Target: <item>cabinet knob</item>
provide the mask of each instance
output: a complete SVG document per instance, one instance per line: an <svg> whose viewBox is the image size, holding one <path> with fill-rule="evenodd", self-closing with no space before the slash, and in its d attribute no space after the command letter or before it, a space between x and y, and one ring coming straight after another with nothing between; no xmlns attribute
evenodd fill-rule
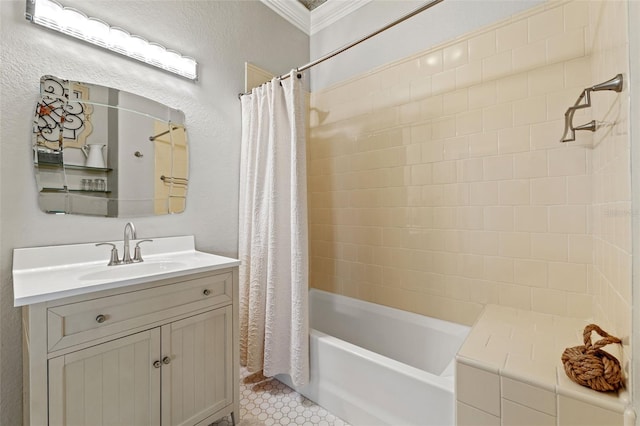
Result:
<svg viewBox="0 0 640 426"><path fill-rule="evenodd" d="M209 289L205 289L203 292L204 295L207 296L211 294L211 291Z"/></svg>
<svg viewBox="0 0 640 426"><path fill-rule="evenodd" d="M101 314L97 316L95 320L99 323L102 323L106 321L106 316L102 314Z"/></svg>
<svg viewBox="0 0 640 426"><path fill-rule="evenodd" d="M153 362L153 367L156 368L160 368L161 366L161 362L158 360L157 360Z"/></svg>
<svg viewBox="0 0 640 426"><path fill-rule="evenodd" d="M163 363L166 364L170 364L171 360L171 358L167 356L165 356L162 360Z"/></svg>

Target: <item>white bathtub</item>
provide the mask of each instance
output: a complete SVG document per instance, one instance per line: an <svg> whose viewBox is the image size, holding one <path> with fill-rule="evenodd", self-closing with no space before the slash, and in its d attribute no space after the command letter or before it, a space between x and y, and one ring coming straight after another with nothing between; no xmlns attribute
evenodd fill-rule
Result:
<svg viewBox="0 0 640 426"><path fill-rule="evenodd" d="M310 383L296 390L352 425L400 425L441 426L454 425L454 357L469 331L469 327L313 289L309 295L311 333L310 331ZM288 376L276 377L293 388Z"/></svg>

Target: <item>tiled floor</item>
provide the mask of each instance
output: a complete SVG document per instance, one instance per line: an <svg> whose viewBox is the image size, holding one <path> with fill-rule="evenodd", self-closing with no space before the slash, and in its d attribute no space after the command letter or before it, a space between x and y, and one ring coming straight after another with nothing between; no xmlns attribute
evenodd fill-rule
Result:
<svg viewBox="0 0 640 426"><path fill-rule="evenodd" d="M285 385L273 378L267 378L258 373L249 375L243 368L241 372L240 395L240 417L239 426L301 425L306 426L349 426L348 424ZM231 418L225 418L213 424L215 426L231 426Z"/></svg>

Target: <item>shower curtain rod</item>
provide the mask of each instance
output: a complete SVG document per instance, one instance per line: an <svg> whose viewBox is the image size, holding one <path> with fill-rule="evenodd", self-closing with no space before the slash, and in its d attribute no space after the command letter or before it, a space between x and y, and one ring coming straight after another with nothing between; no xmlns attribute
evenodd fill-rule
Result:
<svg viewBox="0 0 640 426"><path fill-rule="evenodd" d="M432 0L427 3L379 29L363 37L340 48L325 55L318 59L296 68L296 72L302 72L338 55L387 30L424 11L440 3L445 0ZM284 74L278 77L278 79L283 80L289 78L291 74ZM241 93L240 96L241 96L249 93Z"/></svg>
<svg viewBox="0 0 640 426"><path fill-rule="evenodd" d="M371 38L420 13L440 3L445 0L433 0L390 23L370 34L369 34L364 37L346 45L318 59L297 68L296 71L301 72L313 67L344 52L345 51ZM279 77L281 79L285 79L289 77L289 74L285 74Z"/></svg>

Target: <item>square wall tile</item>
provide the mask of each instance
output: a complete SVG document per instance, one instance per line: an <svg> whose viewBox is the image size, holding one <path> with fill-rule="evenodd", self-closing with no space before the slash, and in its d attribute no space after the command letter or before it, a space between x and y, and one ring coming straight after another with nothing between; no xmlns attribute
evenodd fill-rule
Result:
<svg viewBox="0 0 640 426"><path fill-rule="evenodd" d="M451 69L432 75L432 94L438 94L445 93L455 89L456 85L456 73L454 69Z"/></svg>
<svg viewBox="0 0 640 426"><path fill-rule="evenodd" d="M488 32L475 36L468 40L468 56L470 61L482 59L495 55L496 51L496 36L495 31L488 31Z"/></svg>
<svg viewBox="0 0 640 426"><path fill-rule="evenodd" d="M510 258L494 256L484 256L484 278L489 281L513 283L514 275L514 260Z"/></svg>
<svg viewBox="0 0 640 426"><path fill-rule="evenodd" d="M503 27L496 29L497 52L502 52L506 50L510 50L524 45L528 43L528 24L527 20L524 19L516 21Z"/></svg>
<svg viewBox="0 0 640 426"><path fill-rule="evenodd" d="M525 383L521 381L502 376L501 379L502 398L525 405L539 411L555 417L556 413L556 396L555 392Z"/></svg>
<svg viewBox="0 0 640 426"><path fill-rule="evenodd" d="M456 426L501 426L501 418L490 414L459 401L456 401Z"/></svg>
<svg viewBox="0 0 640 426"><path fill-rule="evenodd" d="M498 182L470 182L470 205L498 205Z"/></svg>
<svg viewBox="0 0 640 426"><path fill-rule="evenodd" d="M503 77L511 73L513 68L511 51L507 51L491 56L485 57L482 61L483 81L491 80L497 78Z"/></svg>
<svg viewBox="0 0 640 426"><path fill-rule="evenodd" d="M568 238L568 260L571 262L589 264L593 262L593 237L590 235L570 235Z"/></svg>
<svg viewBox="0 0 640 426"><path fill-rule="evenodd" d="M461 89L455 91L443 94L443 114L448 115L454 114L468 110L468 91L465 89Z"/></svg>
<svg viewBox="0 0 640 426"><path fill-rule="evenodd" d="M481 60L475 60L470 62L455 69L456 87L461 88L467 87L482 82L482 64Z"/></svg>
<svg viewBox="0 0 640 426"><path fill-rule="evenodd" d="M548 156L549 176L567 176L582 175L586 174L587 160L586 148L582 147L571 147L565 146L565 147L548 151Z"/></svg>
<svg viewBox="0 0 640 426"><path fill-rule="evenodd" d="M556 426L556 417L525 406L511 401L507 399L502 399L502 415L501 419L504 425L517 426L528 426L532 425L541 426Z"/></svg>
<svg viewBox="0 0 640 426"><path fill-rule="evenodd" d="M550 262L548 266L549 278L549 287L555 289L576 293L586 293L587 289L587 268L585 264L562 263L558 262Z"/></svg>
<svg viewBox="0 0 640 426"><path fill-rule="evenodd" d="M529 152L525 152L514 154L514 178L528 178L543 177L547 176L548 166L546 151L533 151Z"/></svg>
<svg viewBox="0 0 640 426"><path fill-rule="evenodd" d="M501 305L524 310L531 310L531 288L519 285L500 284L498 289L499 293L499 300Z"/></svg>
<svg viewBox="0 0 640 426"><path fill-rule="evenodd" d="M518 232L502 232L499 236L499 255L501 256L517 258L531 258L531 234Z"/></svg>
<svg viewBox="0 0 640 426"><path fill-rule="evenodd" d="M569 30L571 29L585 27L589 25L589 3L581 1L574 1L567 3L564 7L564 20L565 30Z"/></svg>
<svg viewBox="0 0 640 426"><path fill-rule="evenodd" d="M528 79L526 73L518 73L513 75L507 76L501 79L497 80L496 84L497 96L497 102L499 103L518 100L526 98L528 95Z"/></svg>
<svg viewBox="0 0 640 426"><path fill-rule="evenodd" d="M555 92L564 89L564 63L559 63L536 69L529 72L528 75L529 93L531 96L535 96Z"/></svg>
<svg viewBox="0 0 640 426"><path fill-rule="evenodd" d="M444 161L442 162L438 162L433 164L433 181L435 184L452 183L457 181L457 161Z"/></svg>
<svg viewBox="0 0 640 426"><path fill-rule="evenodd" d="M469 135L469 155L472 157L479 157L492 155L496 155L498 152L498 133L494 131L490 132L486 132Z"/></svg>
<svg viewBox="0 0 640 426"><path fill-rule="evenodd" d="M512 53L512 64L514 72L521 72L530 70L546 64L547 60L547 45L545 40L542 40L535 43L531 43L518 48L514 49Z"/></svg>
<svg viewBox="0 0 640 426"><path fill-rule="evenodd" d="M549 177L545 178L541 178L531 179L531 204L536 205L544 205L565 204L567 199L566 178L562 177Z"/></svg>
<svg viewBox="0 0 640 426"><path fill-rule="evenodd" d="M584 56L585 54L585 41L586 37L584 28L579 28L572 31L557 35L551 38L547 39L547 58L550 63L558 62Z"/></svg>
<svg viewBox="0 0 640 426"><path fill-rule="evenodd" d="M431 76L427 75L428 76L420 76L420 78L413 79L410 83L410 92L411 100L415 101L417 100L421 100L428 97L432 94L432 83Z"/></svg>
<svg viewBox="0 0 640 426"><path fill-rule="evenodd" d="M567 180L568 192L568 197L567 202L570 204L583 204L587 205L592 203L592 194L593 180L590 175L579 175L577 176L568 176Z"/></svg>
<svg viewBox="0 0 640 426"><path fill-rule="evenodd" d="M504 205L528 205L530 202L530 185L529 180L524 179L522 180L504 180L499 182L499 204Z"/></svg>
<svg viewBox="0 0 640 426"><path fill-rule="evenodd" d="M564 29L564 16L562 7L554 7L545 12L534 15L528 19L529 37L529 42L532 42L544 39L557 35L562 34Z"/></svg>
<svg viewBox="0 0 640 426"><path fill-rule="evenodd" d="M548 273L548 267L547 262L525 259L514 259L514 283L524 285L531 287L547 287Z"/></svg>
<svg viewBox="0 0 640 426"><path fill-rule="evenodd" d="M484 171L483 162L483 158L474 158L470 159L460 160L460 166L458 169L459 175L458 180L462 182L478 182L483 180Z"/></svg>
<svg viewBox="0 0 640 426"><path fill-rule="evenodd" d="M495 416L500 416L500 380L498 375L478 368L472 367L457 361L456 364L456 397L458 401L481 410Z"/></svg>
<svg viewBox="0 0 640 426"><path fill-rule="evenodd" d="M549 231L554 233L573 234L586 234L587 230L587 207L583 205L558 205L549 207Z"/></svg>
<svg viewBox="0 0 640 426"><path fill-rule="evenodd" d="M515 206L514 217L514 230L521 232L529 232L544 233L548 231L548 207L544 206Z"/></svg>
<svg viewBox="0 0 640 426"><path fill-rule="evenodd" d="M483 127L485 132L493 130L497 130L513 126L513 111L511 103L505 103L483 109Z"/></svg>
<svg viewBox="0 0 640 426"><path fill-rule="evenodd" d="M546 99L544 96L539 96L535 97L529 97L523 100L514 102L513 108L514 114L514 118L513 120L514 126L539 123L546 121L547 116Z"/></svg>
<svg viewBox="0 0 640 426"><path fill-rule="evenodd" d="M433 119L440 118L443 113L443 95L434 95L425 99L420 102L421 116L423 120Z"/></svg>
<svg viewBox="0 0 640 426"><path fill-rule="evenodd" d="M484 169L484 180L508 180L513 178L514 173L513 160L513 156L509 155L501 155L497 156L486 157L483 159Z"/></svg>
<svg viewBox="0 0 640 426"><path fill-rule="evenodd" d="M560 234L540 233L532 233L530 238L531 244L531 254L532 258L537 259L553 261L567 261L568 257L568 236Z"/></svg>
<svg viewBox="0 0 640 426"><path fill-rule="evenodd" d="M529 126L519 126L517 127L510 127L500 130L498 134L499 150L500 154L507 154L530 151L530 130Z"/></svg>
<svg viewBox="0 0 640 426"><path fill-rule="evenodd" d="M437 50L427 54L420 58L419 65L420 73L424 75L431 75L439 73L443 71L443 57L442 50Z"/></svg>
<svg viewBox="0 0 640 426"><path fill-rule="evenodd" d="M532 288L532 310L539 312L562 316L567 316L567 307L569 303L569 295L565 292L557 290L544 288Z"/></svg>
<svg viewBox="0 0 640 426"><path fill-rule="evenodd" d="M490 106L496 104L497 100L497 86L495 81L491 81L485 83L472 86L468 88L468 103L469 109L475 109Z"/></svg>
<svg viewBox="0 0 640 426"><path fill-rule="evenodd" d="M459 67L468 63L468 44L466 40L445 48L443 49L444 68L445 70L454 68Z"/></svg>
<svg viewBox="0 0 640 426"><path fill-rule="evenodd" d="M483 116L481 110L475 110L469 112L458 114L456 118L456 135L467 135L480 133L482 131L483 123Z"/></svg>
<svg viewBox="0 0 640 426"><path fill-rule="evenodd" d="M618 425L624 424L624 420L622 414L598 407L588 403L576 400L576 399L562 395L558 395L558 422L563 425L580 426Z"/></svg>

